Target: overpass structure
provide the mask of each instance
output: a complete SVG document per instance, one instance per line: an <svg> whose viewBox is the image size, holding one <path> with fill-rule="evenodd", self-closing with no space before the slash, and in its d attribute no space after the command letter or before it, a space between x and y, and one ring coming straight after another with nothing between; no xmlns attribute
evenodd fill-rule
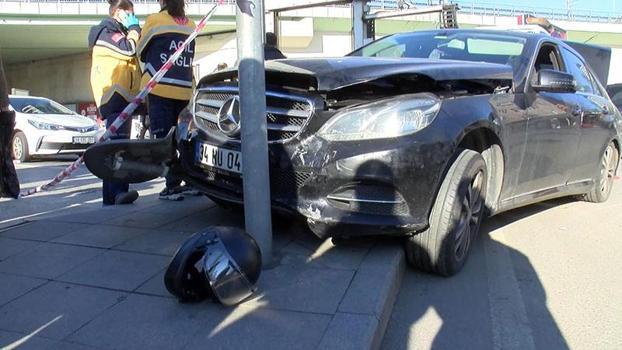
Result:
<svg viewBox="0 0 622 350"><path fill-rule="evenodd" d="M108 12L107 0L0 0L0 49L7 68L9 83L12 87L30 90L32 94L50 97L64 103L91 102L89 77L90 59L87 46L87 36L90 27L98 23ZM569 40L598 44L622 49L622 25L620 21L621 14L583 10L568 12L542 7L501 6L465 0L455 2L459 4L458 20L460 27L473 27L491 25L516 25L516 16L526 13L547 18L555 24L567 30ZM340 56L352 50L352 10L350 5L334 5L280 12L277 28L280 48L289 57L312 56ZM204 30L204 36L197 42L196 75L202 76L212 71L218 63L234 64L237 58L235 30L235 0L225 0ZM434 28L439 27L439 18L437 14L380 19L375 22L375 33L377 37L397 32ZM203 16L217 0L186 0L189 17L197 19ZM148 14L159 11L158 0L133 0L138 18L143 21ZM368 0L368 13L398 10L396 0ZM268 0L266 10L316 2L321 0ZM410 3L419 8L438 4L438 1L411 0ZM266 16L266 26L270 31L274 26L272 16Z"/></svg>

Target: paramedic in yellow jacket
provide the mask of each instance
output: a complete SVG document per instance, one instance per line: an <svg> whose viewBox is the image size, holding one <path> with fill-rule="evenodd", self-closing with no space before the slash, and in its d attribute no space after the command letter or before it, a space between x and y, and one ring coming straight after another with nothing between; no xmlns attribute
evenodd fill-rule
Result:
<svg viewBox="0 0 622 350"><path fill-rule="evenodd" d="M136 48L140 33L139 23L133 12L133 3L128 0L109 0L109 11L110 17L105 18L100 24L91 28L89 35L89 46L92 50L91 84L96 103L102 117L106 122L106 127L110 126L138 92L140 85L140 77L136 55ZM103 180L103 201L104 205L133 203L139 195L136 191L129 191L129 184L113 181ZM118 139L129 138L131 123L125 122L112 139Z"/></svg>
<svg viewBox="0 0 622 350"><path fill-rule="evenodd" d="M144 25L141 37L138 44L137 51L143 72L141 86L145 85L167 61L169 58L194 30L196 24L185 15L185 5L183 0L160 0L161 11L148 17ZM195 45L193 40L187 47L171 68L151 92L148 96L148 100L150 124L150 134L158 138L165 137L171 128L176 125L177 119L180 113L188 104L192 94L193 84L193 72L192 67ZM180 186L181 181L169 175L166 180L166 186L160 193L160 199L178 200L183 199L183 193L188 188Z"/></svg>

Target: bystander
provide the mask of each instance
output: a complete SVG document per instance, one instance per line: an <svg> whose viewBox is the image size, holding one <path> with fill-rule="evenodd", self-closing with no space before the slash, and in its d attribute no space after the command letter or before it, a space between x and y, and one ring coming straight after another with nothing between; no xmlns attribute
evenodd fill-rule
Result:
<svg viewBox="0 0 622 350"><path fill-rule="evenodd" d="M267 60L283 59L287 57L278 49L277 36L271 32L266 32L266 41L264 47L264 59Z"/></svg>
<svg viewBox="0 0 622 350"><path fill-rule="evenodd" d="M13 161L12 142L15 120L15 112L9 109L8 87L5 76L2 60L0 54L0 197L9 197L18 198L19 194L19 184Z"/></svg>

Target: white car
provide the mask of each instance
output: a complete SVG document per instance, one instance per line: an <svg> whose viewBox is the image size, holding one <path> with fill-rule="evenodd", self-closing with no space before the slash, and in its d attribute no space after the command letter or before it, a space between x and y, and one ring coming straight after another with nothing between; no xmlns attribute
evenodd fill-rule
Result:
<svg viewBox="0 0 622 350"><path fill-rule="evenodd" d="M27 161L34 156L66 154L81 154L106 131L99 127L95 121L89 118L75 113L58 103L47 98L28 96L19 96L9 95L10 106L16 113L16 122L12 145L13 158L22 162Z"/></svg>

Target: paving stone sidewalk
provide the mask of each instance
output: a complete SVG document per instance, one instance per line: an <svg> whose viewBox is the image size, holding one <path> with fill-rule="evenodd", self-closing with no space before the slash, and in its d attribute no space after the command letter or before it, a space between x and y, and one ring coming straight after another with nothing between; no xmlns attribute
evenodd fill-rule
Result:
<svg viewBox="0 0 622 350"><path fill-rule="evenodd" d="M180 202L157 201L152 194L141 197L137 205L101 208L55 216L20 223L0 230L0 345L22 349L256 349L366 349L379 347L398 290L404 267L403 253L399 245L386 242L364 241L337 247L329 240L322 242L295 223L276 222L274 235L275 267L262 271L256 295L239 306L227 308L210 302L195 304L179 304L164 288L163 273L171 257L182 242L191 234L209 225L241 225L243 216L222 209L203 197L193 197Z"/></svg>

